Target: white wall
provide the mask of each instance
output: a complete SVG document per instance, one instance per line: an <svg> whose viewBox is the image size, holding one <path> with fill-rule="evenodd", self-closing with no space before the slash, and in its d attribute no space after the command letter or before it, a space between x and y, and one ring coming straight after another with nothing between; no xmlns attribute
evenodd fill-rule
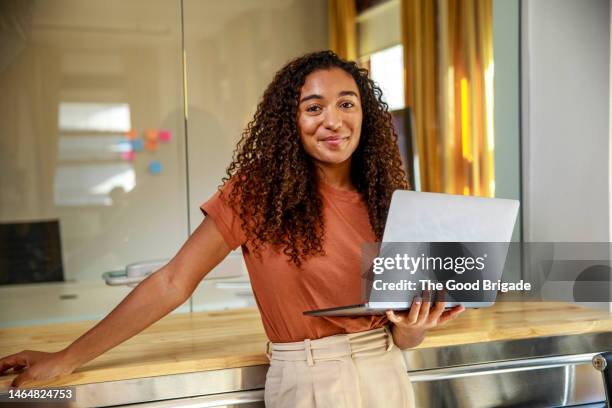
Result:
<svg viewBox="0 0 612 408"><path fill-rule="evenodd" d="M494 77L494 109L495 143L495 196L501 198L520 199L520 118L519 109L520 105L519 66L520 59L519 36L519 25L520 19L519 0L493 0L493 43L495 70ZM520 223L515 229L515 238L520 237Z"/></svg>
<svg viewBox="0 0 612 408"><path fill-rule="evenodd" d="M522 0L522 50L521 55L522 125L524 240L530 242L611 242L610 193L611 189L610 162L610 0ZM544 281L544 297L558 299L561 292L571 293L574 284L570 281L562 282L550 277L546 278L546 271L541 271L534 259L582 259L597 260L603 257L577 257L571 252L581 252L575 244L571 249L560 250L559 246L525 257L524 277L536 281ZM580 303L587 306L610 310L612 303ZM585 248L596 250L601 247L590 245ZM576 277L582 271L576 270Z"/></svg>
<svg viewBox="0 0 612 408"><path fill-rule="evenodd" d="M535 242L610 241L609 101L610 17L609 0L523 0L522 5L522 92L524 222L524 240Z"/></svg>
<svg viewBox="0 0 612 408"><path fill-rule="evenodd" d="M520 49L519 44L520 0L493 0L493 31L494 73L494 96L495 176L495 197L520 200L521 196L520 175L520 79ZM509 256L504 274L504 281L517 281L521 279L521 262L520 253L512 251ZM513 233L512 241L519 242L521 235L521 217L518 216Z"/></svg>

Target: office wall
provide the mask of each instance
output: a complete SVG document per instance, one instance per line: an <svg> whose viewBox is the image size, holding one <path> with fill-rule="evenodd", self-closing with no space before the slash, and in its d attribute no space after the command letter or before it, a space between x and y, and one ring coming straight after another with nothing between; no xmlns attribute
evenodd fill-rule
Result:
<svg viewBox="0 0 612 408"><path fill-rule="evenodd" d="M519 0L493 0L493 44L495 69L494 74L494 119L495 141L495 196L501 198L520 199L520 117L519 110L520 104L519 97L520 93L519 50L519 24L520 20L519 5ZM520 237L520 223L516 224L514 238Z"/></svg>
<svg viewBox="0 0 612 408"><path fill-rule="evenodd" d="M609 128L610 98L610 5L608 0L523 0L522 5L522 126L524 238L526 242L609 242L611 237L610 218L610 136ZM587 259L591 265L599 264L608 254L591 255L578 253L575 245L568 249L560 249L558 245L535 250L525 256L523 273L526 278L544 283L543 298L557 299L560 293L575 294L573 279L579 279L586 265L572 272L576 276L560 280L554 277L555 270L543 268L542 260ZM582 302L581 305L609 310L612 304L603 302ZM587 246L598 253L596 246Z"/></svg>
<svg viewBox="0 0 612 408"><path fill-rule="evenodd" d="M520 51L519 43L520 0L493 0L493 41L494 63L494 106L495 180L495 197L520 200L521 196L520 175ZM518 281L521 277L521 262L520 253L511 251L503 277L507 281ZM521 207L518 218L515 224L512 240L516 242L520 241L521 233Z"/></svg>
<svg viewBox="0 0 612 408"><path fill-rule="evenodd" d="M608 0L523 0L522 5L522 105L523 139L524 236L526 241L610 241L610 197L609 116L610 6Z"/></svg>

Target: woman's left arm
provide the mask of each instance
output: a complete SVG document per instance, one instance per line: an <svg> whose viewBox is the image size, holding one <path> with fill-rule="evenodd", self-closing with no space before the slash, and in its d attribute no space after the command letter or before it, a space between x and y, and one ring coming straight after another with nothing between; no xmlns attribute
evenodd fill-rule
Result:
<svg viewBox="0 0 612 408"><path fill-rule="evenodd" d="M442 325L456 317L466 309L462 306L457 306L445 311L445 300L436 301L432 308L429 292L424 292L424 301L419 297L414 297L410 310L405 312L395 312L389 309L386 313L388 318L393 324L391 330L394 342L402 350L415 347L423 341L427 330Z"/></svg>

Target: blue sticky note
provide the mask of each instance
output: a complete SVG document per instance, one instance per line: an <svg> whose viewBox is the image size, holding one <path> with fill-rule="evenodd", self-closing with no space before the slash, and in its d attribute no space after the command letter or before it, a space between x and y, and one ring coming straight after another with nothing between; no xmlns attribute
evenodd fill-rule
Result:
<svg viewBox="0 0 612 408"><path fill-rule="evenodd" d="M153 174L157 174L161 173L162 169L162 166L160 162L155 160L153 160L149 162L149 172Z"/></svg>
<svg viewBox="0 0 612 408"><path fill-rule="evenodd" d="M142 139L138 138L131 141L132 145L132 149L137 152L139 152L143 151L144 147L144 143Z"/></svg>

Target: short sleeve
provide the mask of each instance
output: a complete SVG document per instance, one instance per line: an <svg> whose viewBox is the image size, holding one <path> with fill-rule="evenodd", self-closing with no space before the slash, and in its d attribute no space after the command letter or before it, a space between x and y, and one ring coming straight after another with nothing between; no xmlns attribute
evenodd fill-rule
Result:
<svg viewBox="0 0 612 408"><path fill-rule="evenodd" d="M225 241L232 251L246 242L246 238L241 226L241 221L227 201L232 186L227 183L223 186L221 191L217 191L214 195L200 206L200 208L204 215L212 218ZM223 196L221 193L223 190Z"/></svg>

